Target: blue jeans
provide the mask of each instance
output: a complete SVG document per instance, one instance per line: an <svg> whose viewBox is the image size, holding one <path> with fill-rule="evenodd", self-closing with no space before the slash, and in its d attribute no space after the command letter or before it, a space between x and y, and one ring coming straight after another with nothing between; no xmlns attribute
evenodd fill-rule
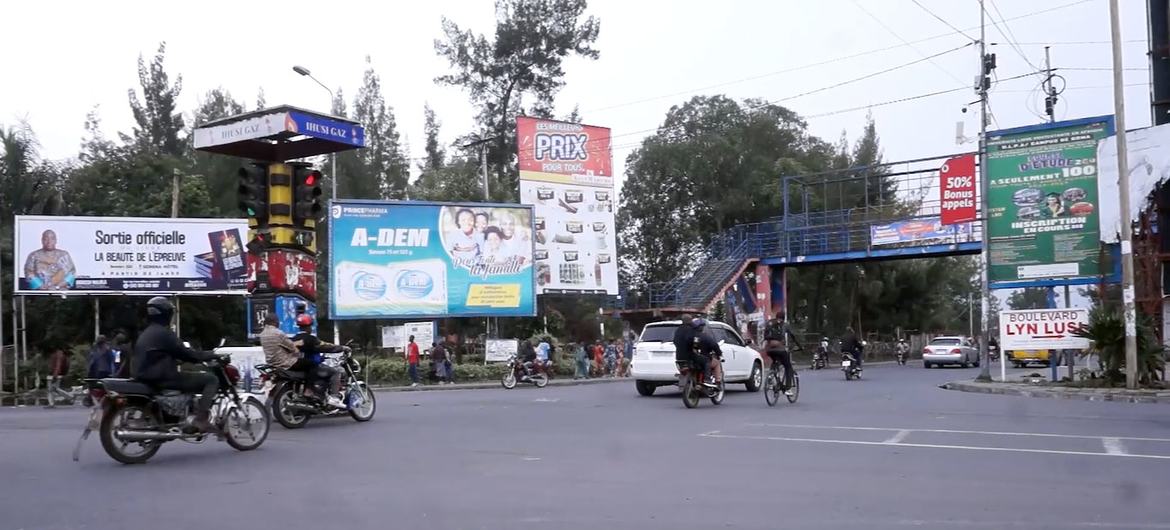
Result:
<svg viewBox="0 0 1170 530"><path fill-rule="evenodd" d="M408 369L408 373L412 383L419 383L418 364L409 364Z"/></svg>

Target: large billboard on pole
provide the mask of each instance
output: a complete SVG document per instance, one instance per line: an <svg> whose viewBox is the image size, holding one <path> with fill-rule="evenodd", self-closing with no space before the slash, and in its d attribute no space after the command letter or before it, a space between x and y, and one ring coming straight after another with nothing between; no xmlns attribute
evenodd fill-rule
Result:
<svg viewBox="0 0 1170 530"><path fill-rule="evenodd" d="M532 205L535 211L535 244L536 276L540 293L575 293L618 294L616 247L614 175L610 147L611 131L607 128L519 116L517 120L521 203Z"/></svg>
<svg viewBox="0 0 1170 530"><path fill-rule="evenodd" d="M249 228L245 219L131 218L116 217L15 216L15 292L23 294L246 294L247 267L244 239Z"/></svg>
<svg viewBox="0 0 1170 530"><path fill-rule="evenodd" d="M331 319L424 318L487 316L535 316L532 207L518 205L343 200L331 202L329 231L331 280L329 311Z"/></svg>
<svg viewBox="0 0 1170 530"><path fill-rule="evenodd" d="M1094 276L1100 274L1098 231L1097 142L1113 133L1113 118L1104 116L987 133L988 199L989 203L988 232L990 255L989 279L994 282L1004 282Z"/></svg>

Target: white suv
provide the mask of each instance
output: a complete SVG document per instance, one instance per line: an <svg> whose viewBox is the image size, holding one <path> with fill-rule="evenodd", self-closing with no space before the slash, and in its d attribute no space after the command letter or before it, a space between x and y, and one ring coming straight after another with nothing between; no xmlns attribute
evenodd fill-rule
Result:
<svg viewBox="0 0 1170 530"><path fill-rule="evenodd" d="M651 396L658 386L677 386L679 374L675 362L674 334L681 321L663 321L646 325L636 345L631 365L631 375L634 379L638 393L644 396ZM723 322L708 322L704 332L719 342L723 357L724 380L728 383L744 383L749 392L756 392L762 387L763 365L760 353L747 345L736 330Z"/></svg>

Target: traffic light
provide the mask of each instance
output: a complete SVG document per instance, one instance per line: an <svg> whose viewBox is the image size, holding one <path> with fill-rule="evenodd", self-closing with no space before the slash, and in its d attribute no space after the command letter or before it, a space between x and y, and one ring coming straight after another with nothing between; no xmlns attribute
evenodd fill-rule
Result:
<svg viewBox="0 0 1170 530"><path fill-rule="evenodd" d="M268 210L267 174L265 165L254 163L243 167L238 170L239 183L238 188L238 208L245 213L250 220L254 219L258 227L267 224Z"/></svg>
<svg viewBox="0 0 1170 530"><path fill-rule="evenodd" d="M313 227L322 210L320 202L322 177L322 172L311 169L311 166L298 164L293 167L293 219L295 225Z"/></svg>

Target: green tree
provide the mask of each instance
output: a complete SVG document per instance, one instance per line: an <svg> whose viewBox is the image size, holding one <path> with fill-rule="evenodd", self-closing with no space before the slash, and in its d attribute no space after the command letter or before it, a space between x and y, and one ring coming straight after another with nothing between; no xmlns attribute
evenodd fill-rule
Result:
<svg viewBox="0 0 1170 530"><path fill-rule="evenodd" d="M182 76L178 76L172 86L164 67L166 42L160 43L157 53L148 66L141 54L138 61L138 75L142 96L141 102L134 88L128 91L129 101L136 125L133 131L133 139L139 148L152 148L163 154L177 157L186 154L186 142L181 136L184 131L185 123L181 112L177 111L176 102L181 91Z"/></svg>
<svg viewBox="0 0 1170 530"><path fill-rule="evenodd" d="M207 185L209 195L212 199L212 211L207 212L206 216L229 217L240 215L237 206L237 188L238 182L237 171L245 161L233 157L197 151L192 154L190 173L194 175L202 175ZM205 94L194 113L196 127L217 120L244 113L246 109L243 104L233 98L229 92L222 88L216 88ZM187 201L187 197L182 198Z"/></svg>
<svg viewBox="0 0 1170 530"><path fill-rule="evenodd" d="M517 173L513 161L516 153L515 118L524 109L523 100L531 97L533 111L539 114L550 114L557 93L564 84L563 60L573 55L596 60L600 54L593 46L599 33L600 23L594 16L585 17L587 0L497 0L495 33L490 37L467 30L444 16L442 23L444 38L435 40L435 49L438 55L446 59L453 71L436 79L438 84L461 87L468 92L477 110L481 138L494 138L488 150L488 162L496 177L491 187L496 199L514 201L518 193Z"/></svg>
<svg viewBox="0 0 1170 530"><path fill-rule="evenodd" d="M367 65L362 84L354 101L354 119L362 124L366 131L366 147L356 151L362 177L351 182L353 197L367 198L400 199L405 197L409 178L409 161L401 142L393 109L386 104L382 91L380 78L373 69L367 56Z"/></svg>
<svg viewBox="0 0 1170 530"><path fill-rule="evenodd" d="M1013 310L1043 309L1048 307L1048 289L1042 287L1038 288L1026 288L1015 290L1010 294L1006 305Z"/></svg>

